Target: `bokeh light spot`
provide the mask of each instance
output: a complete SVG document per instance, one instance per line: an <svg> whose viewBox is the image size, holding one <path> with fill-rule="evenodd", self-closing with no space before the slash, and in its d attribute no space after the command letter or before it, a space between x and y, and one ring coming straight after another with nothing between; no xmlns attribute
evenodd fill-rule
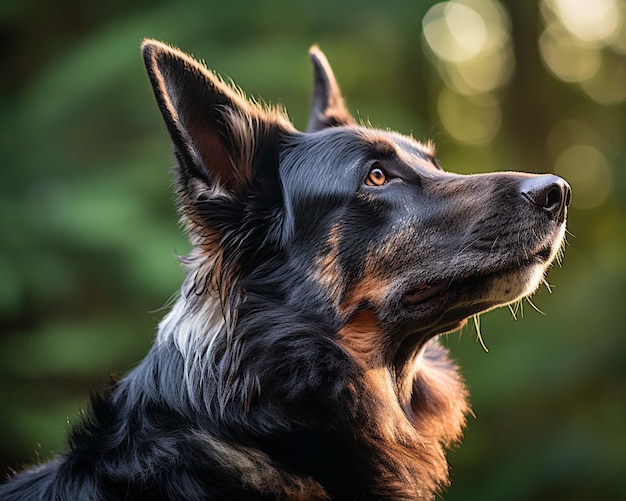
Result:
<svg viewBox="0 0 626 501"><path fill-rule="evenodd" d="M564 150L558 158L555 164L554 171L568 181L571 185L573 194L572 201L572 207L580 209L587 209L599 206L605 201L610 193L612 177L608 159L602 152L593 146L584 144L575 144Z"/></svg>
<svg viewBox="0 0 626 501"><path fill-rule="evenodd" d="M621 26L621 9L617 0L547 0L560 19L566 29L573 35L585 42L596 42L603 45L608 45L617 35Z"/></svg>
<svg viewBox="0 0 626 501"><path fill-rule="evenodd" d="M461 94L472 95L494 91L508 83L513 72L514 60L510 36L510 20L507 13L498 2L491 0L458 0L435 4L426 14L422 21L425 46L440 76L450 88Z"/></svg>
<svg viewBox="0 0 626 501"><path fill-rule="evenodd" d="M484 45L487 37L485 23L480 14L473 9L458 2L443 2L435 5L428 11L423 20L424 35L430 47L439 58L453 62L465 61L474 57L480 52Z"/></svg>
<svg viewBox="0 0 626 501"><path fill-rule="evenodd" d="M623 55L626 51L626 29L624 21L626 0L543 0L541 4L541 13L546 27L539 39L540 54L545 65L555 77L565 82L577 84L592 100L604 105L614 105L626 101L626 72Z"/></svg>
<svg viewBox="0 0 626 501"><path fill-rule="evenodd" d="M567 82L581 82L594 76L598 71L601 65L601 52L592 48L587 49L580 46L576 39L558 24L554 23L545 29L539 39L540 54L547 68L558 78Z"/></svg>
<svg viewBox="0 0 626 501"><path fill-rule="evenodd" d="M444 88L440 93L437 103L438 111L444 127L453 138L464 143L474 145L482 145L488 143L496 134L500 127L502 119L500 105L496 98L488 94L480 96L470 97L463 96Z"/></svg>

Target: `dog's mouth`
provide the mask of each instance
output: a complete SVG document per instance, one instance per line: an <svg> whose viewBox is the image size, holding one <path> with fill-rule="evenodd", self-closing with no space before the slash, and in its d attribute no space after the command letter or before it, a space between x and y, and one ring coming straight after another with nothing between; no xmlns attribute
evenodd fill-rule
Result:
<svg viewBox="0 0 626 501"><path fill-rule="evenodd" d="M407 292L402 299L405 306L415 306L443 296L446 293L450 286L452 281L451 279L447 279L427 284L421 284Z"/></svg>
<svg viewBox="0 0 626 501"><path fill-rule="evenodd" d="M422 283L412 287L403 295L402 300L403 305L409 307L422 305L439 299L443 299L450 290L477 280L495 276L518 272L533 266L540 266L545 267L551 263L553 251L553 246L551 243L544 246L534 253L522 259L516 256L516 264L509 267L504 267L493 270L487 270L482 273L478 273L474 276L462 276L455 279L450 278L437 280L433 282L426 283Z"/></svg>

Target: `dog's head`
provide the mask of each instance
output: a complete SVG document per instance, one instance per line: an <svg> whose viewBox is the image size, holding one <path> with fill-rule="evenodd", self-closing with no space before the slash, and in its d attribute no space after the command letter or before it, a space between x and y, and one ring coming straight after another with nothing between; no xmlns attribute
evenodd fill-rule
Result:
<svg viewBox="0 0 626 501"><path fill-rule="evenodd" d="M173 141L178 162L177 185L183 219L196 249L192 257L197 294L217 292L228 311L244 304L249 296L262 295L309 315L333 319L331 323L355 352L378 352L384 360L404 361L435 335L458 328L469 316L516 300L535 291L562 245L570 190L566 182L556 176L504 173L466 176L444 172L436 161L434 146L387 130L376 130L356 124L345 107L337 83L323 54L314 47L311 52L316 81L307 133L298 132L282 112L252 102L189 57L156 41L145 41L142 50L158 102Z"/></svg>

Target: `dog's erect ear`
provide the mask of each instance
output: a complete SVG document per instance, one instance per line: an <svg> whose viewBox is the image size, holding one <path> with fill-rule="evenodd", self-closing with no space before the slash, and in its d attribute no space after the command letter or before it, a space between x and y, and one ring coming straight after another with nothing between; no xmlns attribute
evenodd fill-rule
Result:
<svg viewBox="0 0 626 501"><path fill-rule="evenodd" d="M309 52L314 69L314 84L309 121L307 127L307 132L314 132L329 127L354 124L354 120L345 106L342 95L332 70L324 54L317 46L312 46Z"/></svg>
<svg viewBox="0 0 626 501"><path fill-rule="evenodd" d="M198 179L208 186L225 188L227 192L236 192L250 181L253 175L255 156L260 148L261 136L271 136L271 130L279 128L288 129L292 126L280 113L265 109L249 101L198 62L181 52L154 40L145 40L142 45L143 57L158 104L175 147L180 167L179 174L181 182L186 184ZM279 158L276 150L275 159Z"/></svg>

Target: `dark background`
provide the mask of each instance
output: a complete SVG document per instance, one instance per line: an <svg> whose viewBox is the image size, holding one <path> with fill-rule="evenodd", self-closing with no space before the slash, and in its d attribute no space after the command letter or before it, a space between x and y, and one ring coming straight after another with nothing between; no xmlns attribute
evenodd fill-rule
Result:
<svg viewBox="0 0 626 501"><path fill-rule="evenodd" d="M63 450L67 426L78 418L91 390L106 381L109 373L124 373L140 360L149 347L169 300L183 278L176 256L189 248L179 229L170 191L171 147L138 56L141 38L152 37L182 47L256 97L286 105L297 127L305 126L312 75L306 50L317 42L331 60L352 112L366 122L437 141L443 167L463 174L508 169L557 173L569 180L573 190L565 259L548 276L552 294L544 286L531 301L546 314L539 314L527 300L511 311L506 308L481 316L481 332L490 353L483 351L473 326L446 338L471 387L475 418L470 418L463 445L449 454L453 483L445 500L577 500L626 498L626 332L621 318L626 309L626 152L625 131L626 67L626 8L623 0L466 1L436 5L433 1L316 0L305 5L283 0L254 1L35 1L4 1L0 7L0 145L0 470L21 466Z"/></svg>

